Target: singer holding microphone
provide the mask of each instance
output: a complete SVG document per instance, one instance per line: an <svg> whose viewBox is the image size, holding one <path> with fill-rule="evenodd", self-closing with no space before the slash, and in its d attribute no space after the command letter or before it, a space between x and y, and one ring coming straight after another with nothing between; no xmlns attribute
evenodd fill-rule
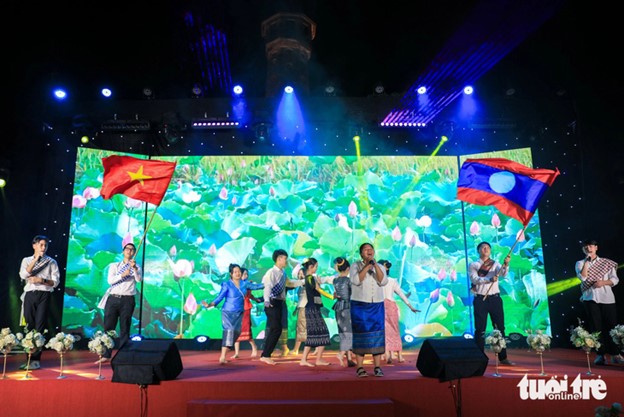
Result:
<svg viewBox="0 0 624 417"><path fill-rule="evenodd" d="M616 272L617 266L616 262L606 258L602 258L597 255L598 245L597 240L587 240L580 242L585 258L576 262L575 269L578 277L581 281L581 289L582 293L581 300L588 316L590 332L600 332L601 347L596 350L598 354L594 362L597 365L607 365L606 354L610 354L612 363L617 364L624 363L624 359L621 355L617 346L609 335L610 330L617 326L617 310L615 297L612 288L620 282Z"/></svg>
<svg viewBox="0 0 624 417"><path fill-rule="evenodd" d="M388 283L385 268L377 263L375 259L375 249L371 243L363 243L359 249L361 260L354 263L350 269L350 277L352 289L351 298L351 315L353 339L353 352L356 356L357 367L356 371L357 377L367 377L368 373L363 368L364 354L373 354L374 370L374 375L380 378L384 375L381 368L381 357L385 351L385 333L384 294L383 287Z"/></svg>
<svg viewBox="0 0 624 417"><path fill-rule="evenodd" d="M22 296L22 318L29 331L34 329L43 334L47 324L48 313L52 291L57 287L60 281L60 275L57 262L46 254L49 241L48 236L38 235L32 239L33 256L23 258L20 269L20 277L25 283L24 292ZM40 369L40 361L42 349L31 355L30 370ZM20 365L20 369L26 369L27 363Z"/></svg>

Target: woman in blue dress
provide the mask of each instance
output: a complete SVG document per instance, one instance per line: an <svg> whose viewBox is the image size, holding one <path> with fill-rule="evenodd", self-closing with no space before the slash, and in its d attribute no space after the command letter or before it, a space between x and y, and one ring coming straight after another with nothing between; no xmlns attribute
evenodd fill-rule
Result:
<svg viewBox="0 0 624 417"><path fill-rule="evenodd" d="M220 292L216 298L211 302L202 301L202 305L207 308L216 306L225 298L225 302L222 309L222 322L223 332L221 353L219 361L222 364L227 363L225 357L228 350L233 348L235 341L239 338L244 312L244 301L247 290L257 290L265 288L263 284L255 283L248 280L241 280L242 274L241 267L236 264L230 264L229 269L230 279L222 284Z"/></svg>
<svg viewBox="0 0 624 417"><path fill-rule="evenodd" d="M341 366L347 366L352 367L356 365L352 358L352 347L353 339L350 308L351 288L351 283L349 274L350 264L344 257L339 257L334 260L334 267L338 274L333 280L333 284L335 288L334 297L336 301L333 307L338 328L340 341L340 351L337 355Z"/></svg>

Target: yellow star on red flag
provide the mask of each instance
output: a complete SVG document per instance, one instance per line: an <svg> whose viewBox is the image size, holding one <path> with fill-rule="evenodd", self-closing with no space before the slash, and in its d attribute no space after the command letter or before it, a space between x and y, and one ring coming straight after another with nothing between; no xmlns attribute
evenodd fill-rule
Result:
<svg viewBox="0 0 624 417"><path fill-rule="evenodd" d="M150 179L153 177L143 174L143 165L140 165L139 169L135 172L131 172L129 171L127 172L130 177L131 181L135 181L135 180L139 181L142 186L144 185L144 179Z"/></svg>

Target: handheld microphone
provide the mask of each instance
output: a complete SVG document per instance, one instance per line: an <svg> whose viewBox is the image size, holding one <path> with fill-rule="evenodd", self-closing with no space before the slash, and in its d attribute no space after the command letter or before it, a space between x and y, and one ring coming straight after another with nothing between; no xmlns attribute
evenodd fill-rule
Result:
<svg viewBox="0 0 624 417"><path fill-rule="evenodd" d="M585 262L590 262L591 261L591 257L589 255L585 260Z"/></svg>
<svg viewBox="0 0 624 417"><path fill-rule="evenodd" d="M375 265L375 261L371 259L369 262L370 265Z"/></svg>

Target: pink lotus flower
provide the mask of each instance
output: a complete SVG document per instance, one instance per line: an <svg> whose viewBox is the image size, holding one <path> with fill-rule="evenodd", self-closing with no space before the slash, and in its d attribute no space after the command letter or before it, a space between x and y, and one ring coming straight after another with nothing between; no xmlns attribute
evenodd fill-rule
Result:
<svg viewBox="0 0 624 417"><path fill-rule="evenodd" d="M85 207L87 203L87 199L84 197L80 195L74 195L72 199L72 207L75 208L83 208Z"/></svg>
<svg viewBox="0 0 624 417"><path fill-rule="evenodd" d="M237 201L237 197L235 196L233 196L231 201L232 205L236 205Z"/></svg>
<svg viewBox="0 0 624 417"><path fill-rule="evenodd" d="M430 293L430 302L433 303L437 302L439 300L440 296L440 289L438 288Z"/></svg>
<svg viewBox="0 0 624 417"><path fill-rule="evenodd" d="M492 217L491 222L492 226L496 228L499 228L501 224L501 221L498 215L495 213Z"/></svg>
<svg viewBox="0 0 624 417"><path fill-rule="evenodd" d="M417 241L416 236L414 233L409 241L408 246L410 247L414 247Z"/></svg>
<svg viewBox="0 0 624 417"><path fill-rule="evenodd" d="M520 242L524 241L526 240L524 232L524 229L521 229L516 235L516 239Z"/></svg>
<svg viewBox="0 0 624 417"><path fill-rule="evenodd" d="M269 165L267 169L267 173L268 173L270 179L273 179L274 177L274 172L273 167Z"/></svg>
<svg viewBox="0 0 624 417"><path fill-rule="evenodd" d="M348 206L348 215L352 218L356 217L358 213L357 205L356 205L354 201L353 202L352 200Z"/></svg>
<svg viewBox="0 0 624 417"><path fill-rule="evenodd" d="M169 253L169 254L171 257L175 257L177 253L177 249L175 245L174 245L170 248Z"/></svg>
<svg viewBox="0 0 624 417"><path fill-rule="evenodd" d="M133 243L134 245L134 240L132 235L129 233L127 233L123 239L122 242L122 248L126 246L129 243Z"/></svg>
<svg viewBox="0 0 624 417"><path fill-rule="evenodd" d="M180 278L190 276L193 272L193 263L185 259L181 259L174 263L170 259L169 261L170 265L176 278Z"/></svg>
<svg viewBox="0 0 624 417"><path fill-rule="evenodd" d="M219 193L219 198L222 200L227 200L228 198L228 192L226 188L224 186Z"/></svg>
<svg viewBox="0 0 624 417"><path fill-rule="evenodd" d="M128 196L124 202L125 207L129 209L132 208L141 208L143 204L144 203L140 200L139 200L129 197Z"/></svg>
<svg viewBox="0 0 624 417"><path fill-rule="evenodd" d="M452 270L450 274L450 280L454 282L457 280L457 274L456 270Z"/></svg>
<svg viewBox="0 0 624 417"><path fill-rule="evenodd" d="M226 172L227 176L232 176L233 172L232 168L228 168Z"/></svg>
<svg viewBox="0 0 624 417"><path fill-rule="evenodd" d="M275 196L276 194L276 192L273 186L271 186L269 190L269 194L272 196Z"/></svg>
<svg viewBox="0 0 624 417"><path fill-rule="evenodd" d="M440 281L442 281L447 277L447 273L444 267L438 272L437 276Z"/></svg>
<svg viewBox="0 0 624 417"><path fill-rule="evenodd" d="M100 191L98 188L92 187L86 187L84 191L83 192L83 197L84 197L88 200L96 198L100 196Z"/></svg>
<svg viewBox="0 0 624 417"><path fill-rule="evenodd" d="M476 221L473 221L469 229L471 235L475 236L480 234L480 227Z"/></svg>
<svg viewBox="0 0 624 417"><path fill-rule="evenodd" d="M215 256L217 252L217 249L214 243L209 247L208 254L211 256Z"/></svg>
<svg viewBox="0 0 624 417"><path fill-rule="evenodd" d="M255 185L258 185L259 184L259 180L257 179L255 179L254 182Z"/></svg>
<svg viewBox="0 0 624 417"><path fill-rule="evenodd" d="M184 311L189 314L192 315L197 311L198 305L198 304L195 298L191 292L187 298L185 303L184 306Z"/></svg>
<svg viewBox="0 0 624 417"><path fill-rule="evenodd" d="M402 238L402 234L397 224L393 230L391 234L392 237L395 242L397 242L401 240Z"/></svg>
<svg viewBox="0 0 624 417"><path fill-rule="evenodd" d="M247 165L245 160L241 160L240 165L241 168L245 168Z"/></svg>
<svg viewBox="0 0 624 417"><path fill-rule="evenodd" d="M447 303L449 307L453 307L455 304L455 300L453 295L451 291L449 291L446 298Z"/></svg>

